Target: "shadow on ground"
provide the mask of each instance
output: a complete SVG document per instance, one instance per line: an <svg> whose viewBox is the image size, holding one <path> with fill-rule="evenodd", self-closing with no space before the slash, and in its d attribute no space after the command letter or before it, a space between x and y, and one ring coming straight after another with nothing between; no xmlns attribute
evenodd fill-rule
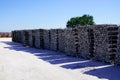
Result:
<svg viewBox="0 0 120 80"><path fill-rule="evenodd" d="M87 74L99 77L100 78L105 78L109 80L119 80L120 78L120 66L108 66L110 67L106 67L93 70L85 72L84 74Z"/></svg>
<svg viewBox="0 0 120 80"><path fill-rule="evenodd" d="M6 41L2 42L6 44L10 46L8 47L4 47L11 50L21 51L28 52L35 55L36 56L40 59L41 59L54 65L57 65L63 68L68 69L73 69L71 70L79 69L88 68L88 69L92 67L96 69L94 69L85 71L84 74L87 74L99 77L100 78L104 78L110 80L119 80L120 78L120 66L115 66L109 65L105 63L95 61L87 60L79 58L71 57L67 56L63 53L51 51L45 50L43 50L32 48L23 47L21 44L12 42L10 42Z"/></svg>

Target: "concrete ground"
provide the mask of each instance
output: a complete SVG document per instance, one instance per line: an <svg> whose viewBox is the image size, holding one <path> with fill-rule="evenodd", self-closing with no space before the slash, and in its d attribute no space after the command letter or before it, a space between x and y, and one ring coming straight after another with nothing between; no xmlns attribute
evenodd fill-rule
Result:
<svg viewBox="0 0 120 80"><path fill-rule="evenodd" d="M115 66L99 62L87 60L82 59L78 58L70 57L67 56L63 53L56 52L44 50L42 50L31 48L23 47L21 44L12 42L11 39L12 38L0 38L0 80L119 80L120 78L120 68L119 66Z"/></svg>

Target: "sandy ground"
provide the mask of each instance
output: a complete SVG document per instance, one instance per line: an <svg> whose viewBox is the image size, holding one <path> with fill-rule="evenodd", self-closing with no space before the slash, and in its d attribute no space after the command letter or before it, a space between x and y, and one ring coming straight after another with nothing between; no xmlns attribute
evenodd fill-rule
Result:
<svg viewBox="0 0 120 80"><path fill-rule="evenodd" d="M120 78L120 67L118 66L109 65L104 63L87 60L82 59L78 58L70 57L67 56L62 53L50 51L45 50L41 50L32 48L28 48L24 47L20 44L12 42L10 38L0 38L0 80L119 80Z"/></svg>

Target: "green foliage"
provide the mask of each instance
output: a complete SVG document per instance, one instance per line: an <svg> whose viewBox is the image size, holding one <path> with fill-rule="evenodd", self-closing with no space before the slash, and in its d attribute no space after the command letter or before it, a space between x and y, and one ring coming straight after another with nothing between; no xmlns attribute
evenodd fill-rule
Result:
<svg viewBox="0 0 120 80"><path fill-rule="evenodd" d="M70 19L67 23L66 27L68 28L72 28L76 27L80 25L82 26L89 25L94 25L95 23L93 19L93 16L87 15L86 14L80 17L74 17Z"/></svg>

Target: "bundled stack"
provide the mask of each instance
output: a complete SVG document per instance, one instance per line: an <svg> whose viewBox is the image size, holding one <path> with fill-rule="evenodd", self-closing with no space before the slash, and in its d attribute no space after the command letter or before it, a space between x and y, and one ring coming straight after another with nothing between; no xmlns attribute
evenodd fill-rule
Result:
<svg viewBox="0 0 120 80"><path fill-rule="evenodd" d="M89 59L93 59L95 54L94 51L95 53L94 48L94 27L93 26L89 26L89 29L87 30L88 34L88 38L89 46L89 53L88 57Z"/></svg>
<svg viewBox="0 0 120 80"><path fill-rule="evenodd" d="M16 42L16 32L18 31L12 31L12 41Z"/></svg>
<svg viewBox="0 0 120 80"><path fill-rule="evenodd" d="M46 30L42 29L39 29L40 35L40 48L43 49L44 49L44 31Z"/></svg>
<svg viewBox="0 0 120 80"><path fill-rule="evenodd" d="M35 32L35 47L38 48L43 49L44 47L44 38L43 40L44 36L43 38L44 30L42 29L37 29Z"/></svg>
<svg viewBox="0 0 120 80"><path fill-rule="evenodd" d="M94 56L96 60L105 61L105 62L114 63L115 61L115 57L118 51L117 52L118 47L117 49L118 43L117 39L118 41L118 26L108 25L100 25L99 27L99 25L95 27L95 35L94 33L95 37L95 56Z"/></svg>
<svg viewBox="0 0 120 80"><path fill-rule="evenodd" d="M100 25L99 27L99 25L95 27L94 32L94 47L95 45L94 49L95 51L94 58L95 60L104 61L105 61L106 54L108 53L107 48L108 50L108 46L106 45L108 45L107 38L107 27L103 25L103 26Z"/></svg>
<svg viewBox="0 0 120 80"><path fill-rule="evenodd" d="M24 46L29 46L29 34L28 30L24 30Z"/></svg>
<svg viewBox="0 0 120 80"><path fill-rule="evenodd" d="M18 42L18 31L15 31L15 36L14 34L15 40L14 38L15 42Z"/></svg>
<svg viewBox="0 0 120 80"><path fill-rule="evenodd" d="M21 42L24 46L25 36L25 30L21 30Z"/></svg>
<svg viewBox="0 0 120 80"><path fill-rule="evenodd" d="M115 62L115 64L120 65L120 26L118 26L119 30L118 28L118 33L117 46L117 52ZM116 34L117 34L117 33L116 32Z"/></svg>
<svg viewBox="0 0 120 80"><path fill-rule="evenodd" d="M51 35L49 30L44 30L44 36L43 34L44 40L44 49L50 50L50 48L51 38L50 40L51 36L50 38Z"/></svg>
<svg viewBox="0 0 120 80"><path fill-rule="evenodd" d="M57 51L58 49L58 44L59 46L58 39L58 30L56 29L51 29L50 32L51 36L50 37L51 41L50 46L50 50L52 50Z"/></svg>
<svg viewBox="0 0 120 80"><path fill-rule="evenodd" d="M64 30L63 29L59 29L58 32L58 44L59 42L58 46L58 50L61 52L65 52L65 37Z"/></svg>
<svg viewBox="0 0 120 80"><path fill-rule="evenodd" d="M65 33L64 31L65 35L65 51L67 55L73 56L77 56L78 55L78 51L77 46L78 46L78 42L77 37L78 39L78 33L76 29L68 28L70 29L65 29Z"/></svg>
<svg viewBox="0 0 120 80"><path fill-rule="evenodd" d="M40 48L40 32L38 28L35 32L35 46L36 48Z"/></svg>
<svg viewBox="0 0 120 80"><path fill-rule="evenodd" d="M115 27L111 26L113 27L108 27L107 31L108 29L108 45L109 43L108 48L109 55L106 59L107 62L114 63L115 62L115 58L118 51L117 52L118 48L117 49L118 45L118 27L116 26L117 27L113 26Z"/></svg>
<svg viewBox="0 0 120 80"><path fill-rule="evenodd" d="M29 36L29 46L32 47L33 43L32 39L33 40L32 34L32 30L28 30Z"/></svg>
<svg viewBox="0 0 120 80"><path fill-rule="evenodd" d="M78 52L79 54L77 55L86 59L89 58L89 42L88 31L88 27L79 27L77 28L78 30L78 37L79 43L77 44L79 44L78 48Z"/></svg>
<svg viewBox="0 0 120 80"><path fill-rule="evenodd" d="M16 42L16 33L14 33L18 31L12 31L12 41Z"/></svg>
<svg viewBox="0 0 120 80"><path fill-rule="evenodd" d="M12 31L12 37L13 35L12 41L22 43L21 38L22 40L22 36L21 33L22 35L21 31Z"/></svg>
<svg viewBox="0 0 120 80"><path fill-rule="evenodd" d="M108 29L108 45L109 43L108 48L109 55L106 59L107 62L107 60L111 63L115 63L116 61L116 55L119 54L119 48L118 50L119 44L119 40L120 40L118 35L119 27L117 26L110 26L112 27L108 27L107 31Z"/></svg>
<svg viewBox="0 0 120 80"><path fill-rule="evenodd" d="M32 47L36 47L35 45L36 37L35 39L35 34L36 30L32 30Z"/></svg>
<svg viewBox="0 0 120 80"><path fill-rule="evenodd" d="M22 31L19 31L19 36L18 34L19 38L19 43L22 43Z"/></svg>

